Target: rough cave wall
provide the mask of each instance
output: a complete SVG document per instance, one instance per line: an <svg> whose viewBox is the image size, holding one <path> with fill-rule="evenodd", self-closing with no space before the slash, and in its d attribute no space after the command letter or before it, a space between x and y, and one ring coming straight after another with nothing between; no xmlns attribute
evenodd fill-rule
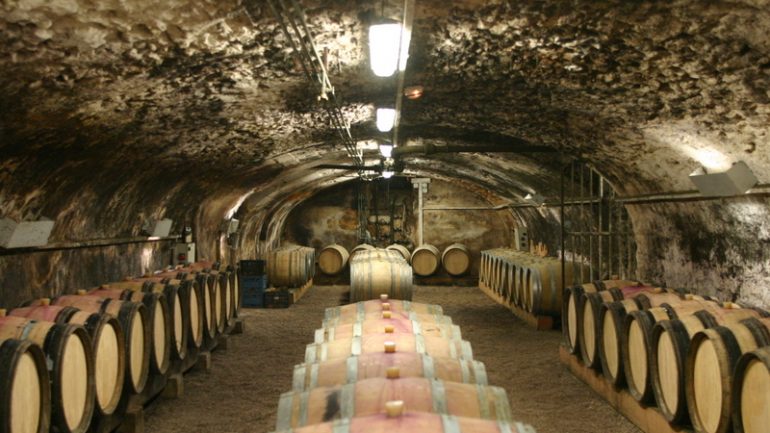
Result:
<svg viewBox="0 0 770 433"><path fill-rule="evenodd" d="M734 300L766 308L770 308L770 197L748 197L695 202L631 205L627 207L633 220L638 250L637 257L639 277L651 282L665 284L670 287L683 287L725 300Z"/></svg>
<svg viewBox="0 0 770 433"><path fill-rule="evenodd" d="M287 218L283 233L283 241L311 246L318 250L331 243L338 243L349 249L357 244L357 224L356 187L354 183L347 183L323 191L298 206ZM470 275L478 275L480 251L489 248L512 245L514 218L508 210L426 210L424 214L424 241L435 246L441 251L450 244L461 243L468 247L473 259ZM489 201L473 192L449 183L433 179L424 198L424 207L490 207ZM417 195L408 182L403 188L390 190L397 203L405 202L406 206L404 230L408 248L412 251L417 243ZM374 235L373 224L369 224L368 229ZM387 246L387 242L378 242L379 247Z"/></svg>

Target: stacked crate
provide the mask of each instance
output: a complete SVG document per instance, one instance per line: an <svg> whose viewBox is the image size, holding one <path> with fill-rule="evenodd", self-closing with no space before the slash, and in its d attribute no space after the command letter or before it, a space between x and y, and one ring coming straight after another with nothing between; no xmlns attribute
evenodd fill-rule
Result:
<svg viewBox="0 0 770 433"><path fill-rule="evenodd" d="M440 306L389 299L386 294L378 299L327 309L323 327L315 331L315 342L307 346L305 362L294 367L293 390L282 395L279 400L276 431L313 432L349 432L384 431L403 432L535 432L531 427L511 421L509 402L505 390L487 385L485 365L474 360L470 344L461 339L460 330L442 311Z"/></svg>

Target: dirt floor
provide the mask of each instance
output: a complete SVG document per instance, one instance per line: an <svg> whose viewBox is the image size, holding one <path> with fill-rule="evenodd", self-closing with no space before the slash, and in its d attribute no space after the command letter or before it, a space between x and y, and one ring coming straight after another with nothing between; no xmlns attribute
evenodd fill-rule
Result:
<svg viewBox="0 0 770 433"><path fill-rule="evenodd" d="M305 345L312 342L314 329L320 327L325 307L337 305L347 288L342 286L321 286L312 288L301 301L288 309L278 310L244 309L245 334L230 336L228 350L215 352L212 357L213 368L210 373L192 372L185 376L185 395L178 399L157 401L146 413L145 425L147 433L206 432L229 433L254 433L271 432L274 428L278 399L281 393L291 389L292 365L303 362ZM490 385L503 386L508 392L513 414L516 419L533 425L539 433L636 433L641 432L559 364L558 351L561 335L558 331L540 332L527 328L507 310L486 297L477 287L415 287L414 301L439 304L461 329L464 339L471 342L475 359L486 363Z"/></svg>

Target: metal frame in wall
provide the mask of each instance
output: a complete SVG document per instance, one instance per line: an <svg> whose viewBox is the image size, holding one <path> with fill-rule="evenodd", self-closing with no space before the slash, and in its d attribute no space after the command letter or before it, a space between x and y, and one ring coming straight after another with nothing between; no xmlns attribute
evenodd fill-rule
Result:
<svg viewBox="0 0 770 433"><path fill-rule="evenodd" d="M561 181L561 234L563 266L573 268L574 281L565 281L569 284L610 279L637 279L636 248L631 221L624 205L620 202L611 183L597 171L583 162L577 161L566 166L562 172Z"/></svg>

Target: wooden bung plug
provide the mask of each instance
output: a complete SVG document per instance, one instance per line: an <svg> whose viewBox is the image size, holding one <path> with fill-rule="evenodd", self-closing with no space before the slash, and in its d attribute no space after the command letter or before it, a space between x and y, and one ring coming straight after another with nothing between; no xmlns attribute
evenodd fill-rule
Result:
<svg viewBox="0 0 770 433"><path fill-rule="evenodd" d="M7 314L7 310L5 309L0 309L0 317L6 317Z"/></svg>
<svg viewBox="0 0 770 433"><path fill-rule="evenodd" d="M79 289L78 291L77 289L77 295L78 295L82 296L87 294L87 291L83 289Z"/></svg>
<svg viewBox="0 0 770 433"><path fill-rule="evenodd" d="M384 352L387 353L395 353L396 351L396 343L391 341L388 341L384 342Z"/></svg>
<svg viewBox="0 0 770 433"><path fill-rule="evenodd" d="M392 315L390 311L383 311L382 316L383 319L391 319Z"/></svg>
<svg viewBox="0 0 770 433"><path fill-rule="evenodd" d="M391 309L391 304L389 303L382 303L381 305L383 310L386 311L390 311Z"/></svg>
<svg viewBox="0 0 770 433"><path fill-rule="evenodd" d="M390 325L386 325L384 329L384 332L387 333L394 333L394 326Z"/></svg>
<svg viewBox="0 0 770 433"><path fill-rule="evenodd" d="M388 367L386 371L386 377L389 379L396 379L400 377L400 371L399 367Z"/></svg>
<svg viewBox="0 0 770 433"><path fill-rule="evenodd" d="M40 304L43 306L49 306L51 302L51 299L49 298L41 298L40 300Z"/></svg>
<svg viewBox="0 0 770 433"><path fill-rule="evenodd" d="M384 302L388 301L388 294L380 294L380 299L383 303Z"/></svg>
<svg viewBox="0 0 770 433"><path fill-rule="evenodd" d="M403 400L397 400L393 401L389 401L385 403L385 407L387 416L391 418L396 417L403 415L405 407Z"/></svg>

